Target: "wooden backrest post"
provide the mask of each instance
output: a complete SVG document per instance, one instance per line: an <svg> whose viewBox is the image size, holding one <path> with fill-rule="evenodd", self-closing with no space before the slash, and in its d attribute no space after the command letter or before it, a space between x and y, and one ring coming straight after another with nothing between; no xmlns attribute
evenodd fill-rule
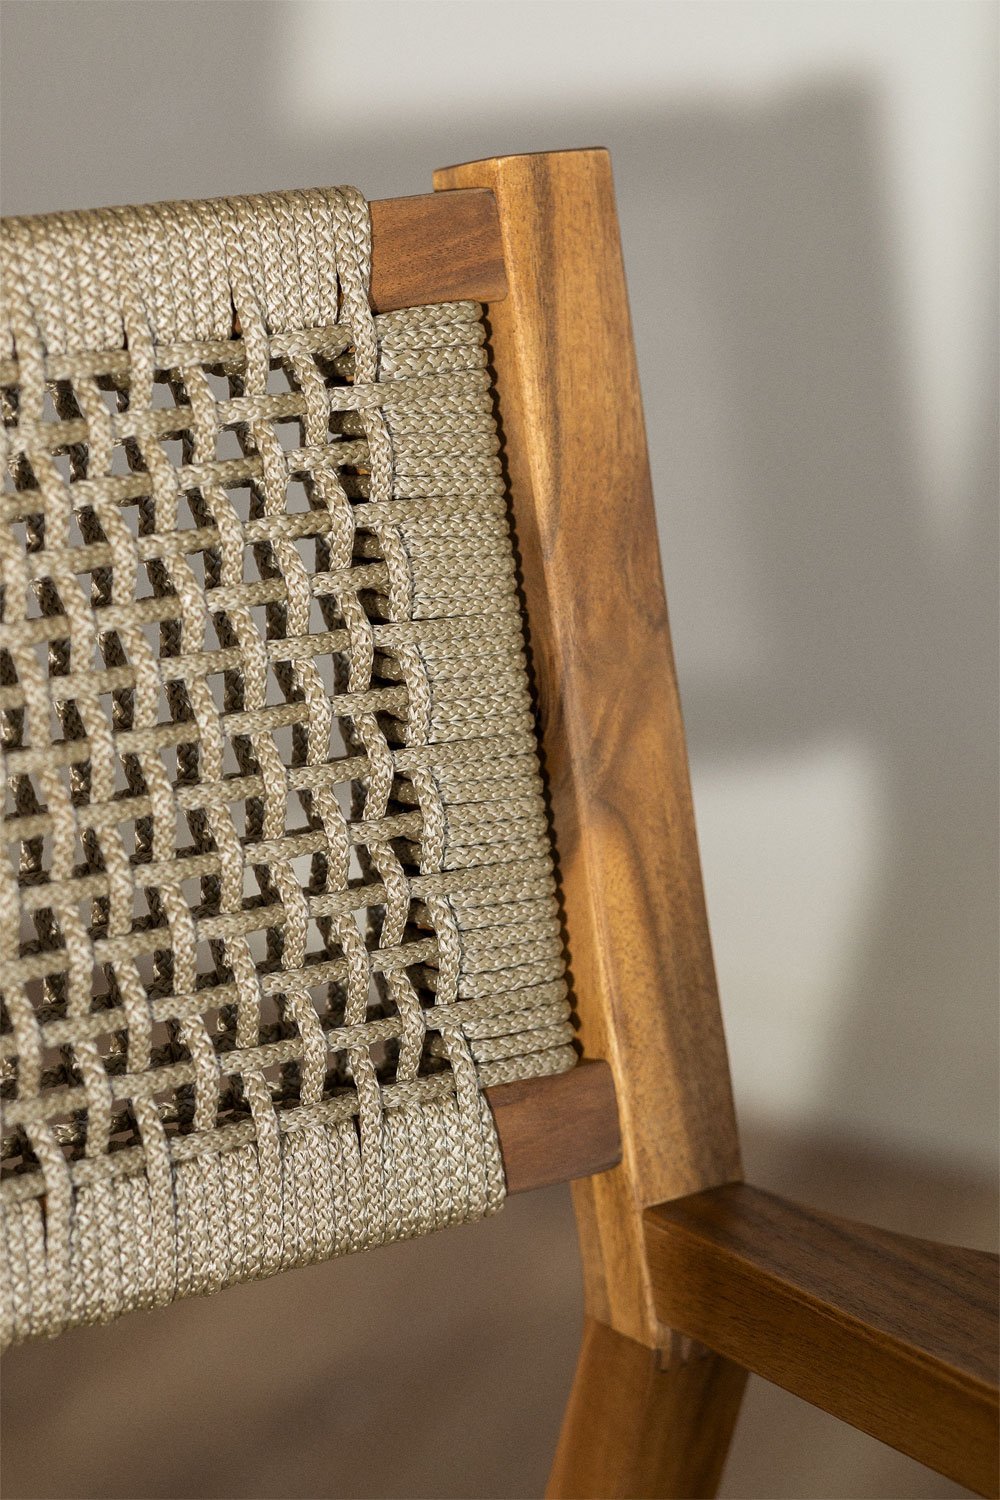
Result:
<svg viewBox="0 0 1000 1500"><path fill-rule="evenodd" d="M685 749L663 588L642 411L608 153L597 149L491 159L437 171L435 189L489 188L497 199L508 291L487 310L529 626L529 637L566 918L572 983L585 1056L607 1058L614 1072L623 1141L621 1166L574 1185L590 1316L648 1347L666 1347L670 1335L656 1321L644 1250L641 1213L650 1205L739 1178L740 1166L727 1062L700 873Z"/></svg>

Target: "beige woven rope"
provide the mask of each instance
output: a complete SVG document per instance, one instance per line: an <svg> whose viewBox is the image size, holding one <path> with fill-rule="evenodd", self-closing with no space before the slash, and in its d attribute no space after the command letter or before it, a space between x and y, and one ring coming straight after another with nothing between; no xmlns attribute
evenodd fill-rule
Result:
<svg viewBox="0 0 1000 1500"><path fill-rule="evenodd" d="M461 303L372 317L367 297L371 240L367 204L351 188L7 220L3 230L0 372L7 485L0 502L0 757L6 794L0 856L0 1053L3 1105L0 1331L5 1344L482 1215L501 1204L505 1183L484 1085L562 1070L572 1063L560 941L479 310Z"/></svg>

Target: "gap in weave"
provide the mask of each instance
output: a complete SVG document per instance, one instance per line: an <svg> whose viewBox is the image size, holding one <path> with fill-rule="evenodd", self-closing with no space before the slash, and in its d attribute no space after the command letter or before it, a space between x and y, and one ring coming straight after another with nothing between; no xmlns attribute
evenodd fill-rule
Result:
<svg viewBox="0 0 1000 1500"><path fill-rule="evenodd" d="M240 460L245 456L244 444L240 441L240 433L245 431L244 427L232 424L218 428L215 439L214 460L218 462L228 462ZM240 490L245 486L238 486Z"/></svg>
<svg viewBox="0 0 1000 1500"><path fill-rule="evenodd" d="M265 582L272 584L272 589L267 590L275 602L281 602L281 575L274 560L273 551L269 542L256 542L249 546L245 546L242 553L242 567L243 581L249 585ZM246 604L262 638L266 638L265 609L264 604L253 604L248 596ZM247 509L252 511L252 501L247 501Z"/></svg>
<svg viewBox="0 0 1000 1500"><path fill-rule="evenodd" d="M356 845L352 845L348 856L348 886L352 887L366 883L361 861L359 850Z"/></svg>
<svg viewBox="0 0 1000 1500"><path fill-rule="evenodd" d="M106 1072L111 1077L124 1075L127 1070L127 1058L128 1036L127 1029L119 1027L98 1034L93 1038L96 1049Z"/></svg>
<svg viewBox="0 0 1000 1500"><path fill-rule="evenodd" d="M262 1045L291 1036L295 1033L295 1028L288 1025L283 998L275 994L264 994L258 1003L258 1045Z"/></svg>
<svg viewBox="0 0 1000 1500"><path fill-rule="evenodd" d="M84 876L92 871L93 867L83 843L79 821L75 826L70 864L70 869L74 877ZM81 912L87 911L89 904L88 900L84 898L78 902ZM77 805L82 805L84 798L76 798Z"/></svg>
<svg viewBox="0 0 1000 1500"><path fill-rule="evenodd" d="M223 778L238 778L246 773L246 757L241 755L240 747L250 744L243 735L234 740L227 735L224 740L222 770ZM230 806L231 815L238 806L240 818L244 816L245 806L243 800L237 798L234 791L234 799Z"/></svg>
<svg viewBox="0 0 1000 1500"><path fill-rule="evenodd" d="M302 420L296 416L276 417L274 421L274 432L284 453L297 451L304 446L305 440Z"/></svg>
<svg viewBox="0 0 1000 1500"><path fill-rule="evenodd" d="M174 1088L167 1088L163 1090L152 1090L148 1096L156 1111L165 1134L169 1137L184 1133L180 1091ZM148 1153L156 1144L144 1136L133 1115L131 1119L131 1140L125 1136L126 1142L144 1145ZM165 1065L165 1060L158 1058L157 1065Z"/></svg>
<svg viewBox="0 0 1000 1500"><path fill-rule="evenodd" d="M186 404L178 400L170 381L165 378L161 377L153 380L150 405L155 409L164 409Z"/></svg>
<svg viewBox="0 0 1000 1500"><path fill-rule="evenodd" d="M107 472L112 477L123 477L136 472L144 472L144 466L139 466L134 472L124 445L117 442L112 449L110 462Z"/></svg>
<svg viewBox="0 0 1000 1500"><path fill-rule="evenodd" d="M267 964L269 956L268 949L267 933L265 929L257 928L246 934L246 943L255 966L259 969L264 969ZM260 898L256 895L250 899L256 903ZM252 905L248 904L247 909L253 909ZM259 884L260 877L256 876Z"/></svg>
<svg viewBox="0 0 1000 1500"><path fill-rule="evenodd" d="M205 592L207 581L206 554L204 548L185 552L185 563L193 577L195 583L201 591Z"/></svg>
<svg viewBox="0 0 1000 1500"><path fill-rule="evenodd" d="M337 956L337 949L329 944L324 936L316 919L310 916L307 923L305 954L307 960L320 958L325 959Z"/></svg>
<svg viewBox="0 0 1000 1500"><path fill-rule="evenodd" d="M128 387L117 382L113 377L105 375L98 375L94 382L106 410L111 414L117 414L128 407Z"/></svg>
<svg viewBox="0 0 1000 1500"><path fill-rule="evenodd" d="M0 417L5 428L16 429L18 422L20 403L20 389L18 385L0 385ZM5 481L4 488L8 487L6 472L4 476ZM14 488L11 480L10 487Z"/></svg>
<svg viewBox="0 0 1000 1500"><path fill-rule="evenodd" d="M120 1003L121 998L119 993L114 965L94 964L92 968L91 985L91 997L90 1012L96 1014L112 1008Z"/></svg>
<svg viewBox="0 0 1000 1500"><path fill-rule="evenodd" d="M341 691L346 691L350 661L349 654L344 652L322 652L312 658L314 670L318 673L325 691L331 698ZM336 759L347 755L342 718L335 717L331 726L331 758Z"/></svg>
<svg viewBox="0 0 1000 1500"><path fill-rule="evenodd" d="M179 424L177 429L172 429L170 435L161 435L159 439L160 449L175 469L179 469L183 464L184 460L185 440L190 443L190 434Z"/></svg>
<svg viewBox="0 0 1000 1500"><path fill-rule="evenodd" d="M253 604L248 607L248 611L251 621L255 628L258 640L268 640L268 607L262 604ZM251 578L248 582L257 581ZM250 558L248 553L248 563Z"/></svg>
<svg viewBox="0 0 1000 1500"><path fill-rule="evenodd" d="M377 710L375 716L378 725L388 744L392 748L399 748L406 744L409 715L409 708L407 704L399 710L389 708Z"/></svg>
<svg viewBox="0 0 1000 1500"><path fill-rule="evenodd" d="M195 991L200 990L219 981L220 970L213 944L208 938L200 936L196 944L195 981ZM212 901L203 895L199 880L196 906L192 907L192 912L211 914Z"/></svg>
<svg viewBox="0 0 1000 1500"><path fill-rule="evenodd" d="M293 544L306 570L310 574L319 570L319 564L317 555L320 542L318 534L315 532L293 537Z"/></svg>
<svg viewBox="0 0 1000 1500"><path fill-rule="evenodd" d="M226 813L232 824L238 838L244 843L248 838L249 821L246 800L235 795L226 805ZM236 759L235 751L231 742L227 742L224 758L224 774L228 776L240 774L241 768L235 763ZM244 877L245 893L251 878L251 872L247 870ZM229 764L230 757L235 764Z"/></svg>
<svg viewBox="0 0 1000 1500"><path fill-rule="evenodd" d="M171 787L188 786L195 780L189 770L189 756L186 745L167 744L152 753L161 761L166 773L166 778ZM147 778L148 756L135 756L135 762L146 793L151 793ZM156 723L162 723L162 719L157 714ZM150 822L150 838L154 823ZM160 703L164 695L160 693Z"/></svg>
<svg viewBox="0 0 1000 1500"><path fill-rule="evenodd" d="M8 522L11 539L12 552L15 550L26 553L35 550L30 541L30 529L37 525L39 518L34 516L29 516ZM8 602L12 605L16 602L12 600ZM11 488L14 482L11 480Z"/></svg>
<svg viewBox="0 0 1000 1500"><path fill-rule="evenodd" d="M5 1182L19 1176L39 1172L40 1165L23 1130L19 1127L4 1132L0 1144L0 1181Z"/></svg>
<svg viewBox="0 0 1000 1500"><path fill-rule="evenodd" d="M325 518L326 512L318 504L314 506L311 500L306 484L300 478L290 478L285 491L286 504L285 508L287 513L291 515L306 514L315 509L318 515Z"/></svg>
<svg viewBox="0 0 1000 1500"><path fill-rule="evenodd" d="M68 516L67 523L68 536L67 545L74 557L78 557L81 553L85 554L87 543L87 539L83 532L82 525L84 518L79 510L71 509ZM94 512L90 511L91 518Z"/></svg>
<svg viewBox="0 0 1000 1500"><path fill-rule="evenodd" d="M64 1044L51 1045L43 1042L39 1050L43 1078L49 1088L78 1087L82 1082L82 1078L75 1064L72 1048ZM70 1118L68 1112L64 1118Z"/></svg>
<svg viewBox="0 0 1000 1500"><path fill-rule="evenodd" d="M367 1021L399 1020L398 1008L390 994L384 973L373 972L369 981L366 1016Z"/></svg>
<svg viewBox="0 0 1000 1500"><path fill-rule="evenodd" d="M232 648L238 644L238 639L230 616L226 611L215 608L212 599L212 588L206 588L206 608L208 612L205 619L206 639L206 648L211 650ZM228 668L232 678L242 680L241 668ZM212 565L211 561L213 554L205 552L206 570L210 571Z"/></svg>
<svg viewBox="0 0 1000 1500"><path fill-rule="evenodd" d="M19 882L28 888L42 883L51 867L52 849L51 833L43 833L28 839L8 839L11 853L17 847L17 857L12 860L12 867L19 870ZM18 796L24 798L29 807L37 809L40 805L31 778L19 779ZM18 808L13 799L14 795L12 787L8 794L11 800L5 817L18 816ZM28 920L28 915L25 911L22 915L22 929ZM30 795L25 794L30 788Z"/></svg>
<svg viewBox="0 0 1000 1500"><path fill-rule="evenodd" d="M398 1039L383 1039L371 1043L368 1048L368 1053L375 1070L377 1080L382 1087L396 1082L399 1051Z"/></svg>
<svg viewBox="0 0 1000 1500"><path fill-rule="evenodd" d="M44 579L33 583L25 594L23 616L25 620L41 619L59 611L55 588ZM32 648L41 661L47 665L47 655L50 644L48 640L33 642ZM39 547L28 550L39 551Z"/></svg>
<svg viewBox="0 0 1000 1500"><path fill-rule="evenodd" d="M298 386L291 380L288 368L280 361L272 360L269 368L266 385L266 393L274 395L286 394L297 390Z"/></svg>
<svg viewBox="0 0 1000 1500"><path fill-rule="evenodd" d="M235 1028L236 1012L234 1006L215 1003L207 992L200 1013L200 1019L217 1055L231 1051L235 1043ZM229 975L226 964L220 960L216 965L218 982L229 983Z"/></svg>
<svg viewBox="0 0 1000 1500"><path fill-rule="evenodd" d="M200 877L195 876L180 879L180 893L191 915L196 918L207 914L203 905L202 896L202 882ZM190 857L192 852L189 848L178 850L178 863Z"/></svg>
<svg viewBox="0 0 1000 1500"><path fill-rule="evenodd" d="M309 632L312 635L322 634L332 629L343 628L340 618L335 597L330 594L320 594L314 593L310 603ZM337 623L331 624L331 620Z"/></svg>
<svg viewBox="0 0 1000 1500"><path fill-rule="evenodd" d="M310 889L313 856L308 853L294 857L290 862L292 872L301 890L306 891ZM293 827L293 818L291 814L286 820L287 831L291 834L301 831ZM315 926L314 920L310 919L310 930Z"/></svg>
<svg viewBox="0 0 1000 1500"><path fill-rule="evenodd" d="M202 370L210 391L217 402L222 402L228 400L231 394L230 378L219 366L203 366Z"/></svg>
<svg viewBox="0 0 1000 1500"><path fill-rule="evenodd" d="M433 1029L433 1016L432 1011L428 1016L428 1024L423 1036L418 1067L419 1077L438 1075L448 1070L451 1065L443 1039L439 1033Z"/></svg>
<svg viewBox="0 0 1000 1500"><path fill-rule="evenodd" d="M148 996L154 995L157 989L155 958L153 952L145 950L135 954L131 961L140 983ZM151 906L148 917L139 924L138 930L148 930L156 926Z"/></svg>
<svg viewBox="0 0 1000 1500"><path fill-rule="evenodd" d="M252 1119L252 1112L243 1090L242 1080L237 1074L223 1080L221 1084L216 1118L218 1126L234 1125Z"/></svg>
<svg viewBox="0 0 1000 1500"><path fill-rule="evenodd" d="M215 671L207 674L203 680L211 693L213 701L221 715L226 709L226 697L227 675L226 671Z"/></svg>
<svg viewBox="0 0 1000 1500"><path fill-rule="evenodd" d="M289 790L286 797L285 827L289 836L298 836L323 830L321 820L312 812L308 794L304 792ZM311 882L315 853L304 853L294 857L291 862L293 870L303 872L306 886ZM323 850L324 856L326 852L326 844L324 840Z"/></svg>
<svg viewBox="0 0 1000 1500"><path fill-rule="evenodd" d="M66 486L70 486L73 476L73 464L70 452L63 447L50 454L53 466Z"/></svg>
<svg viewBox="0 0 1000 1500"><path fill-rule="evenodd" d="M292 762L293 738L293 725L280 725L271 731L271 737L283 766L290 766ZM267 703L273 705L281 705L287 701L284 693L274 674L270 673L268 679Z"/></svg>
<svg viewBox="0 0 1000 1500"><path fill-rule="evenodd" d="M114 798L132 797L133 791L124 757L120 751L115 757L114 772ZM119 824L119 835L123 840L127 853L131 854L135 849L134 820L123 819ZM127 696L129 701L127 713L130 722L134 712L134 695L130 692ZM116 695L121 699L127 695Z"/></svg>
<svg viewBox="0 0 1000 1500"><path fill-rule="evenodd" d="M341 388L353 385L355 368L355 349L353 344L346 344L337 353L319 350L315 351L312 358L327 388Z"/></svg>
<svg viewBox="0 0 1000 1500"><path fill-rule="evenodd" d="M374 625L391 622L392 612L390 598L383 585L366 584L359 591L358 598L365 615L370 623ZM369 557L355 560L367 563L376 560Z"/></svg>
<svg viewBox="0 0 1000 1500"><path fill-rule="evenodd" d="M185 489L178 494L178 506L175 530L179 532L200 528L204 525L212 523L202 492L198 489ZM193 552L185 552L186 557L190 559L197 554Z"/></svg>
<svg viewBox="0 0 1000 1500"><path fill-rule="evenodd" d="M296 754L297 738L311 721L311 715L307 705L305 689L298 671L291 668L287 662L273 661L269 669L267 703L283 705L303 705L295 723L283 724L274 731L275 742L285 767L295 764L303 758ZM288 634L285 626L288 622L282 622L281 633L271 639L286 639Z"/></svg>
<svg viewBox="0 0 1000 1500"><path fill-rule="evenodd" d="M24 982L23 987L24 995L32 1006L39 1023L43 1026L53 1019L60 1019L64 1013L65 994L55 994L47 980L40 978L31 978Z"/></svg>
<svg viewBox="0 0 1000 1500"><path fill-rule="evenodd" d="M25 1171L31 1170L32 1166L27 1149L27 1144L20 1127L5 1127L0 1132L0 1183L4 1183ZM16 1086L16 1073L4 1062L0 1084L0 1099L6 1100L14 1097Z"/></svg>

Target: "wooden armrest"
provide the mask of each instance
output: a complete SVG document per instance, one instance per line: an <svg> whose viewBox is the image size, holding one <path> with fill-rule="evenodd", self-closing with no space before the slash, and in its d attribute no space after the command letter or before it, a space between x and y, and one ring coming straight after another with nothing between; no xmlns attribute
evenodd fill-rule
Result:
<svg viewBox="0 0 1000 1500"><path fill-rule="evenodd" d="M920 1240L828 1216L749 1186L734 1183L657 1206L645 1215L647 1249L657 1313L663 1321L732 1360L982 1494L997 1494L997 1256Z"/></svg>

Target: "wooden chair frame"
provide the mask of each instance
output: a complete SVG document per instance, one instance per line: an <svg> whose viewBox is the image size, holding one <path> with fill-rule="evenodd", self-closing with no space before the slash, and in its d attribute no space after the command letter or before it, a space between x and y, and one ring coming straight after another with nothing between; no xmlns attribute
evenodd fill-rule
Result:
<svg viewBox="0 0 1000 1500"><path fill-rule="evenodd" d="M551 1497L708 1496L715 1492L750 1369L981 1493L997 1493L996 1258L839 1221L744 1185L698 856L684 739L663 590L645 436L608 153L583 150L496 158L440 170L431 196L373 204L373 301L379 310L470 296L486 304L566 928L572 989L585 1062L570 1075L491 1090L510 1191L572 1178L585 1280L585 1326L579 1362L549 1485Z"/></svg>

